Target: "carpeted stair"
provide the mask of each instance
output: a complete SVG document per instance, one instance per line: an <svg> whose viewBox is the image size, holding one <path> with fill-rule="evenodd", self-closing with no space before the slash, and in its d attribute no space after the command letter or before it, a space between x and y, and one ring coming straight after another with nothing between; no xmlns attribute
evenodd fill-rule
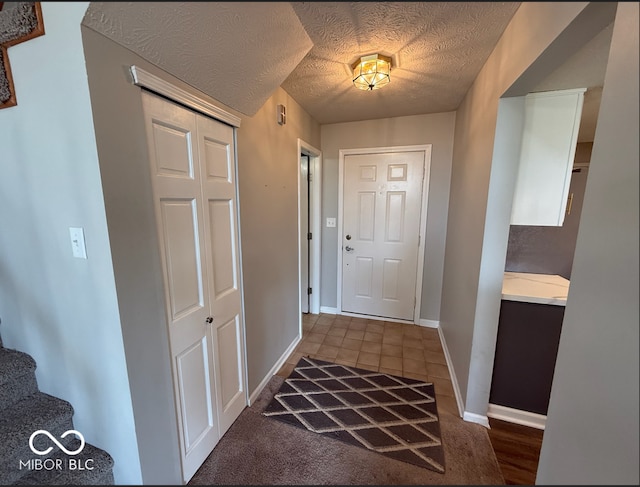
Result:
<svg viewBox="0 0 640 487"><path fill-rule="evenodd" d="M81 441L73 434L60 438L64 433L73 429L73 408L68 402L39 391L35 375L36 364L32 357L16 350L4 348L0 337L0 484L23 485L113 485L113 460L107 452L87 443L78 455L68 455L56 446L44 433L34 437L33 445L39 452L54 447L45 455L37 455L30 448L29 439L36 430L46 430L69 451L78 451Z"/></svg>

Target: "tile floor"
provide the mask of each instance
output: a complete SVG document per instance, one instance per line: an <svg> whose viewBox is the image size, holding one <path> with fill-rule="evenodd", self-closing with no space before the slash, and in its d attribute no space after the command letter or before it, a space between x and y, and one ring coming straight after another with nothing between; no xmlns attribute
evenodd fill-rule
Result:
<svg viewBox="0 0 640 487"><path fill-rule="evenodd" d="M411 378L423 380L434 384L439 414L451 414L459 416L449 372L437 330L433 328L429 328L413 325L328 314L303 314L303 338L276 375L287 377L302 356L306 356L345 365Z"/></svg>

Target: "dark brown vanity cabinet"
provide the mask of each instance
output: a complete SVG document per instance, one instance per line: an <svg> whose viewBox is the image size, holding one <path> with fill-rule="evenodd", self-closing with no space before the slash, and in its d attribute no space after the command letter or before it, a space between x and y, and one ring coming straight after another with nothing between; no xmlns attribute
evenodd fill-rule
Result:
<svg viewBox="0 0 640 487"><path fill-rule="evenodd" d="M546 416L565 308L564 306L502 300L500 313L490 399L489 403L539 414Z"/></svg>

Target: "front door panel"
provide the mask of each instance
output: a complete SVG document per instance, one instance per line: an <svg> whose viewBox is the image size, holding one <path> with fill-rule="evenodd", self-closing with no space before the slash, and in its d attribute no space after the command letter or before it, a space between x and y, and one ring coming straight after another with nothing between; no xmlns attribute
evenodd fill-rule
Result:
<svg viewBox="0 0 640 487"><path fill-rule="evenodd" d="M421 151L348 155L344 159L343 230L342 253L342 311L346 312L413 321L414 315L422 192L425 156Z"/></svg>

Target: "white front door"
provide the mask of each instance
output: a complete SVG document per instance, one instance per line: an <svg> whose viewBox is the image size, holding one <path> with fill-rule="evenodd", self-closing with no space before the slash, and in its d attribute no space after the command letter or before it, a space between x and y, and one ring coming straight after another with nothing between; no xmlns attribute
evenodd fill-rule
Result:
<svg viewBox="0 0 640 487"><path fill-rule="evenodd" d="M203 462L245 405L241 302L239 288L239 269L235 195L235 170L233 146L233 128L143 91L142 95L150 159L154 201L165 285L165 293L176 408L178 419L183 478L187 482Z"/></svg>
<svg viewBox="0 0 640 487"><path fill-rule="evenodd" d="M341 311L387 318L414 321L414 316L419 240L419 236L425 156L423 151L345 155L344 160L342 251L342 286Z"/></svg>

